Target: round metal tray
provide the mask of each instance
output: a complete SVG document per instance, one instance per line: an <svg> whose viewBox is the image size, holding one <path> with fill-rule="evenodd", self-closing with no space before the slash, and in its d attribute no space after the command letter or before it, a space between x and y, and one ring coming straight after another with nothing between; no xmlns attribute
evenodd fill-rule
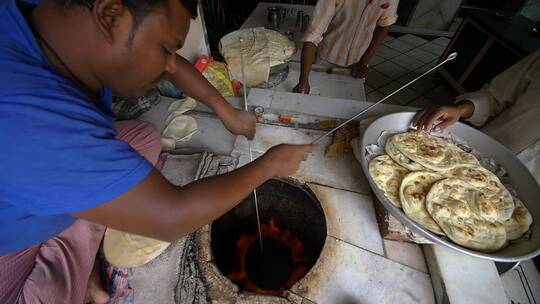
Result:
<svg viewBox="0 0 540 304"><path fill-rule="evenodd" d="M362 168L375 194L389 212L401 222L409 227L414 231L437 244L443 245L468 255L500 262L516 262L530 259L540 254L540 187L530 172L517 158L514 154L501 144L483 133L465 124L459 122L450 127L447 131L468 143L471 147L479 151L482 155L492 158L506 169L511 183L520 198L531 213L533 219L531 239L509 244L508 246L494 253L485 253L465 248L447 239L436 235L425 229L412 220L399 208L393 205L376 185L369 172L365 149L367 145L376 144L379 137L383 131L407 131L415 114L411 112L404 112L386 115L379 118L366 128L361 141Z"/></svg>

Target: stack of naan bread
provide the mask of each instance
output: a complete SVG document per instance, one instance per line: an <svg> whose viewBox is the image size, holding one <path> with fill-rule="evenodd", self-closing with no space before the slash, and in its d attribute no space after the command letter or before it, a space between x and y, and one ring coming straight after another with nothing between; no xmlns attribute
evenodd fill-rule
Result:
<svg viewBox="0 0 540 304"><path fill-rule="evenodd" d="M532 216L520 200L512 196L496 175L481 166L477 159L471 154L464 151L457 146L441 138L417 131L412 131L394 135L387 140L385 147L386 154L376 157L369 162L369 172L380 189L395 206L401 207L406 215L423 227L438 235L445 235L457 244L474 250L490 252L503 248L509 241L520 238L529 228L532 223Z"/></svg>
<svg viewBox="0 0 540 304"><path fill-rule="evenodd" d="M270 68L287 62L296 52L296 44L286 36L278 32L261 27L238 30L230 33L223 37L220 41L220 52L224 57L228 65L233 78L242 81L243 78L247 86L254 86L268 81L270 73ZM244 66L244 75L242 75L242 61Z"/></svg>

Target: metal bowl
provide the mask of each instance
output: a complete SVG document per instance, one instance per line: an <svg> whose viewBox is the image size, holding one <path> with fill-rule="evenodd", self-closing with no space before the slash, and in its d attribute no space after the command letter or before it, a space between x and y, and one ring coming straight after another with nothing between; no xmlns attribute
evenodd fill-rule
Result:
<svg viewBox="0 0 540 304"><path fill-rule="evenodd" d="M510 244L506 247L494 253L485 253L465 248L447 239L436 235L425 229L412 220L399 208L393 205L390 201L376 185L369 172L366 154L366 146L377 143L377 140L383 131L388 130L404 132L408 130L415 113L411 112L404 112L386 115L379 118L366 128L361 141L362 168L375 194L389 212L401 222L409 227L414 231L437 244L443 245L465 254L481 258L502 262L516 262L530 259L540 254L540 187L530 172L518 159L514 154L501 144L483 133L465 124L459 122L450 127L448 131L454 134L485 156L492 158L507 170L510 182L525 205L529 210L533 219L531 239Z"/></svg>

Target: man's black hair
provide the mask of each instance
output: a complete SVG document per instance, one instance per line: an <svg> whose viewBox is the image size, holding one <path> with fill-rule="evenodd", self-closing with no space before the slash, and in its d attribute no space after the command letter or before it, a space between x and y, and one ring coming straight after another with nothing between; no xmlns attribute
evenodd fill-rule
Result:
<svg viewBox="0 0 540 304"><path fill-rule="evenodd" d="M129 9L134 18L134 24L129 39L128 44L131 43L139 26L144 18L154 10L165 6L167 0L122 0L123 5ZM64 6L79 5L92 9L96 0L56 0L59 4ZM182 5L190 14L192 19L196 19L198 15L197 8L198 0L178 0Z"/></svg>

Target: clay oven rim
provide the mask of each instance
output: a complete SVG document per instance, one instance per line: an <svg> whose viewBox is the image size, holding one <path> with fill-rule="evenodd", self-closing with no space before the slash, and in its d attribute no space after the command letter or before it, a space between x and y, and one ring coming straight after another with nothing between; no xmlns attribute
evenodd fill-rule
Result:
<svg viewBox="0 0 540 304"><path fill-rule="evenodd" d="M326 215L320 202L308 185L293 179L276 178L269 181L259 187L259 209L262 223L268 222L270 218L279 214L278 225L283 225L283 219L289 219L283 228L289 229L306 243L306 252L310 258L309 270L304 277L309 274L319 259L328 235ZM239 217L247 219L251 217L248 212L255 212L251 197L247 197L237 206L220 218L210 224L210 251L214 262L226 280L225 274L231 272L224 261L231 261L231 249L226 250L223 244L227 243L230 247L231 239L235 238L241 231L256 230L256 220L250 221L249 225L242 222ZM285 199L279 192L266 191L278 200L264 204L265 194L264 190L272 186L278 186L277 190L292 190ZM220 232L215 231L216 223L230 231ZM299 200L296 206L291 202L283 203L289 198ZM220 241L213 241L215 235L220 236ZM247 206L253 209L248 211ZM216 253L221 256L216 258ZM295 285L302 281L301 278ZM229 237L229 241L223 240Z"/></svg>

